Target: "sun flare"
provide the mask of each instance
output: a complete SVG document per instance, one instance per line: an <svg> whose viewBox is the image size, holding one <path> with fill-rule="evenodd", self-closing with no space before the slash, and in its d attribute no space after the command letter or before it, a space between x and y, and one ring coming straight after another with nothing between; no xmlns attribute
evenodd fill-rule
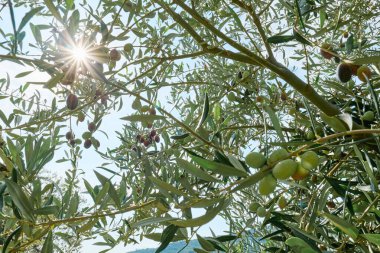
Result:
<svg viewBox="0 0 380 253"><path fill-rule="evenodd" d="M88 57L88 53L86 49L86 48L79 46L75 46L71 51L72 56L76 61L81 63L85 62Z"/></svg>

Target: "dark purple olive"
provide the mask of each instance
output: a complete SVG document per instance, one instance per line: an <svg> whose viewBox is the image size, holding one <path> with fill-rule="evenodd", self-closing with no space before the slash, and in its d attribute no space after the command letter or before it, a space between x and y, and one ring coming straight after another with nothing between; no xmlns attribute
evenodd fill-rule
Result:
<svg viewBox="0 0 380 253"><path fill-rule="evenodd" d="M96 128L96 124L94 122L90 122L88 125L88 130L91 132L95 132Z"/></svg>
<svg viewBox="0 0 380 253"><path fill-rule="evenodd" d="M340 63L342 64L339 64L336 71L337 77L339 81L345 83L351 80L352 76L352 70L350 64L344 63Z"/></svg>
<svg viewBox="0 0 380 253"><path fill-rule="evenodd" d="M78 100L77 96L73 94L69 94L66 101L67 107L67 108L71 110L75 110L77 108L78 104Z"/></svg>
<svg viewBox="0 0 380 253"><path fill-rule="evenodd" d="M84 142L84 147L87 149L91 147L92 143L91 139L86 139Z"/></svg>
<svg viewBox="0 0 380 253"><path fill-rule="evenodd" d="M73 135L72 131L68 131L66 134L66 139L69 140L75 139L74 138L74 133Z"/></svg>

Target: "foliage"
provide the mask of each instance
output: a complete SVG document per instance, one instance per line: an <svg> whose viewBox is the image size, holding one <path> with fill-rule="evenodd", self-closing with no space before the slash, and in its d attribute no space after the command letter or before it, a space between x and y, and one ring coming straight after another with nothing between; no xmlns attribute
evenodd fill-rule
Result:
<svg viewBox="0 0 380 253"><path fill-rule="evenodd" d="M0 113L2 139L0 153L2 163L0 188L1 234L0 241L3 252L28 251L32 252L75 251L83 240L98 236L97 245L105 247L104 253L119 244L129 245L145 237L160 242L159 253L172 241L190 240L196 237L201 247L196 252L220 251L225 252L321 252L326 250L341 252L375 252L380 250L379 209L379 102L379 19L380 3L376 1L284 0L262 1L231 0L227 1L139 0L97 1L10 0L1 2L0 14L9 12L9 27L0 29L0 61L20 64L24 68L15 78L27 78L34 73L43 73L49 76L49 80L22 84L14 93L9 75L0 80L1 101L7 105ZM93 185L86 180L78 163L87 148L96 150L100 169L93 173L100 183ZM207 224L218 215L224 218L231 228L226 234L215 233L211 238L197 235L198 228ZM70 168L62 185L42 173L56 163L66 163ZM264 155L259 169L250 168L243 159L251 150ZM105 129L103 119L123 111L123 124L112 129ZM108 137L117 136L119 143L99 143L101 134ZM52 158L58 148L65 149L66 157L57 161ZM271 179L274 187L265 190L264 178ZM202 215L193 215L196 208L203 210ZM250 208L257 201L258 214ZM292 173L287 173L287 164L292 164ZM279 171L271 175L276 163ZM370 67L358 71L359 65ZM26 9L21 18L16 15ZM282 198L281 208L276 204Z"/></svg>

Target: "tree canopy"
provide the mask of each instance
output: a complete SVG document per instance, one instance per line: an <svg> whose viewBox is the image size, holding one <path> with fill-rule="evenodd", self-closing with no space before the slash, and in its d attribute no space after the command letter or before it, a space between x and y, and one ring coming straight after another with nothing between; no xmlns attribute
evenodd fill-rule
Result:
<svg viewBox="0 0 380 253"><path fill-rule="evenodd" d="M163 251L170 242L197 239L201 247L195 252L380 252L379 163L379 87L379 19L380 5L379 1L281 0L205 0L116 0L87 1L83 0L8 0L0 2L0 19L9 26L0 28L0 66L11 62L19 65L21 70L15 77L27 80L33 74L49 76L47 80L39 81L30 80L15 88L15 79L2 72L0 77L1 125L0 172L0 244L4 252L77 252L84 240L96 237L106 253L120 243L128 246L146 238L160 242L157 252ZM78 163L86 154L85 149L95 150L98 169L90 172L99 180L97 185L90 184ZM203 237L196 232L218 216L223 217L229 226L229 231L213 231L213 236ZM58 162L70 166L62 182L48 173ZM123 123L105 125L103 118L120 114ZM116 138L118 143L100 142L99 138ZM66 157L57 160L57 151L63 149Z"/></svg>

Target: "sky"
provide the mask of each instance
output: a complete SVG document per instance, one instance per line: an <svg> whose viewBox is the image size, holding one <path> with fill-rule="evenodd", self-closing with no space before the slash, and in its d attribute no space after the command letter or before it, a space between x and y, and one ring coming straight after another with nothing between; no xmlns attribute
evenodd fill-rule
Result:
<svg viewBox="0 0 380 253"><path fill-rule="evenodd" d="M123 101L124 105L122 110L111 114L104 117L100 129L107 132L109 139L99 131L95 133L95 137L99 140L101 144L100 151L105 152L107 147L116 147L120 143L114 132L122 129L123 122L120 118L132 112L130 109L133 99L129 97L125 97ZM26 82L40 82L47 81L50 76L44 73L36 71L25 77L19 78L14 78L18 73L30 70L31 68L9 62L4 61L0 63L0 78L6 78L7 73L9 74L11 81L10 89L6 91L9 94L16 90ZM92 171L103 162L99 155L95 152L93 148L83 150L83 159L79 160L78 168L84 172L83 177L93 185L100 184ZM55 161L60 159L65 156L64 151L70 148L64 145L55 152L54 160L45 166L45 170L54 175L63 179L67 170L70 169L70 163L55 163ZM203 236L211 236L209 228L212 228L216 234L224 234L223 231L229 231L226 222L219 216L212 221L200 229L198 233ZM144 239L139 245L119 246L108 252L129 252L137 249L158 247L158 243L148 239ZM6 7L0 14L0 27L8 32L12 32L10 24L10 18L9 11ZM99 241L99 239L87 240L83 242L82 252L98 252L106 248L93 245L94 242ZM42 88L40 85L32 85L28 90L27 94L32 95L36 89L41 93L41 97L45 97L48 101L53 97L50 91ZM14 109L10 107L10 102L5 99L0 101L0 107L7 116ZM23 8L15 8L16 26L20 22L22 18L28 10ZM46 22L50 22L50 19L43 17L35 17L30 21L35 24L40 24ZM29 40L34 40L28 25L24 29L27 33L24 43L26 46ZM75 132L80 133L85 132L88 124L82 123L79 126L74 128ZM159 101L166 101L165 97L170 95L165 92L159 92ZM201 215L203 212L198 209L193 209L193 216ZM61 97L60 109L66 105ZM97 169L98 172L107 175L103 170ZM0 48L0 54L6 54L3 49ZM65 134L66 130L63 130L61 134Z"/></svg>

